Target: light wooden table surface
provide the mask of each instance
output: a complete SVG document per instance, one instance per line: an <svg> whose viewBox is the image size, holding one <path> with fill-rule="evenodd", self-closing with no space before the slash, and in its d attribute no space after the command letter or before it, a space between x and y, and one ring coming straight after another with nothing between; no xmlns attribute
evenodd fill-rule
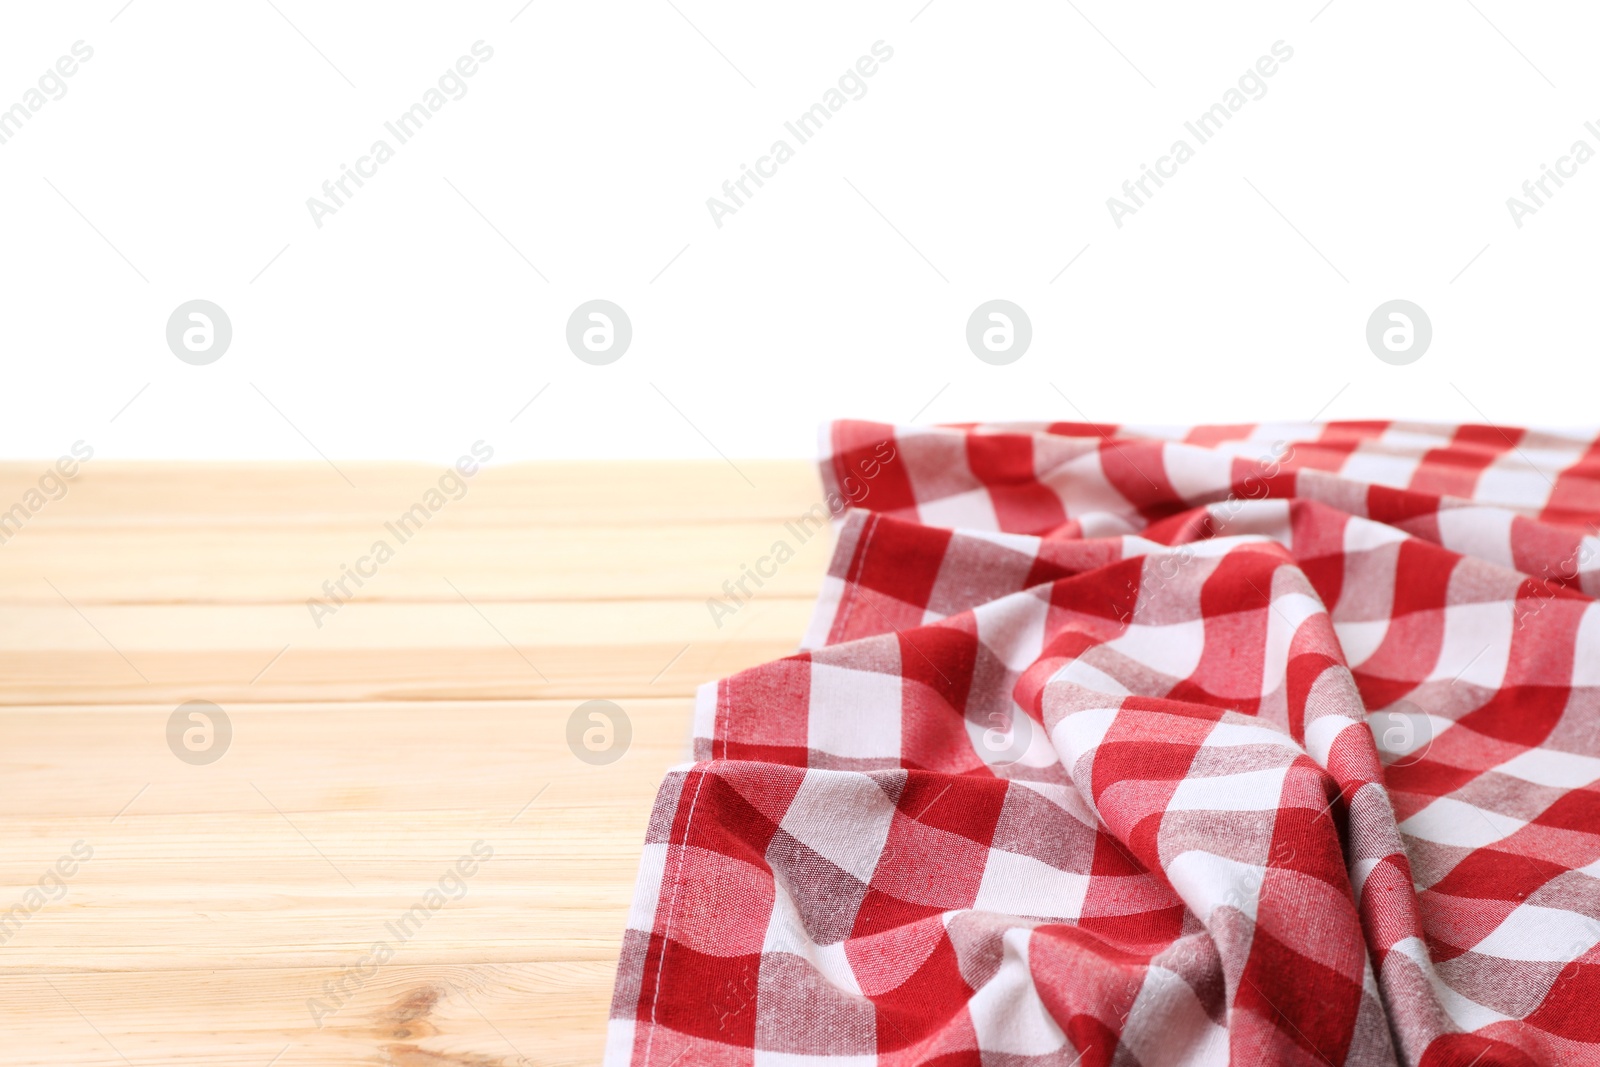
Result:
<svg viewBox="0 0 1600 1067"><path fill-rule="evenodd" d="M814 538L741 610L716 627L705 604L821 496L812 464L757 462L709 463L507 465L485 468L402 545L386 527L436 486L442 467L341 463L354 489L326 465L127 464L90 460L60 499L47 500L0 549L0 914L0 1062L116 1067L196 1063L229 1067L382 1064L422 1067L595 1063L600 1056L616 958L649 809L664 770L685 759L694 686L795 649L826 563L827 537ZM632 744L617 762L593 767L568 750L567 721L590 698L616 701L632 722ZM180 702L209 700L225 711L233 734L220 760L191 765L168 747L168 722ZM395 551L349 602L315 624L306 603L383 538ZM0 465L0 511L33 501L43 462ZM448 874L478 841L494 852L468 879ZM453 896L432 911L424 894L443 879ZM92 858L53 871L76 844Z"/></svg>

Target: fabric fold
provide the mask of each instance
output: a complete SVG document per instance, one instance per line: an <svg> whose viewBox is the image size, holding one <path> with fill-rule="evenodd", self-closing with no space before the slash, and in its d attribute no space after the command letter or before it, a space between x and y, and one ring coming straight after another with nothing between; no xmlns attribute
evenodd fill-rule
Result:
<svg viewBox="0 0 1600 1067"><path fill-rule="evenodd" d="M696 705L693 764L671 772L655 805L619 969L607 1053L608 1064L1359 1064L1600 1064L1600 618L1591 599L1600 588L1600 456L1592 433L1373 422L1177 428L1054 424L912 428L842 422L824 431L823 486L850 505L800 651L705 686Z"/></svg>

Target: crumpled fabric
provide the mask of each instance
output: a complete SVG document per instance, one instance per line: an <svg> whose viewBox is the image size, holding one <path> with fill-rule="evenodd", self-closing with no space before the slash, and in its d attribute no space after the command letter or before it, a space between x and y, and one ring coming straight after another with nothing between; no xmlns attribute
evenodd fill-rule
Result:
<svg viewBox="0 0 1600 1067"><path fill-rule="evenodd" d="M845 421L824 428L822 474L838 540L808 634L798 653L702 687L695 707L693 763L670 771L653 809L619 966L605 1060L608 1064L913 1065L1417 1064L1425 1067L1600 1063L1600 537L1600 447L1593 432L1380 422L1150 428L1081 424L909 427Z"/></svg>

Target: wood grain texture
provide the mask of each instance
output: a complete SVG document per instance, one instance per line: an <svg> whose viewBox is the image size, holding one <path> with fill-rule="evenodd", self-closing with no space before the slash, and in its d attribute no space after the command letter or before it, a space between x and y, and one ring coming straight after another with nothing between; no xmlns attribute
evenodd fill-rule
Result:
<svg viewBox="0 0 1600 1067"><path fill-rule="evenodd" d="M485 468L400 545L384 525L416 504L442 472L416 465L341 464L354 489L323 465L91 464L0 542L0 1042L6 1064L434 1067L597 1063L615 965L650 803L665 770L686 758L694 686L793 650L804 628L832 539L826 530L799 544L793 523L821 500L809 463L740 463L753 488L725 463L555 464ZM633 738L618 761L593 767L568 750L567 718L586 699L615 700L628 714ZM180 701L214 701L233 727L225 756L205 766L182 762L167 746L168 721ZM704 602L781 538L798 551L746 604L716 626ZM338 609L315 620L306 603L383 538L395 551ZM46 465L0 464L0 510L21 499ZM58 868L75 847L90 858Z"/></svg>

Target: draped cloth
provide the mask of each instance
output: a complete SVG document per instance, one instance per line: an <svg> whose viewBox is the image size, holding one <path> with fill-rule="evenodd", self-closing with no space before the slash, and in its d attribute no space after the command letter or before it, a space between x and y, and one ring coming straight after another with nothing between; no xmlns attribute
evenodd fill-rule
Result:
<svg viewBox="0 0 1600 1067"><path fill-rule="evenodd" d="M695 705L692 761L668 773L653 810L620 960L607 1045L607 1064L942 1065L1390 1064L1457 1065L1600 1063L1600 546L1600 447L1593 432L1378 422L1148 428L1077 423L908 427L845 421L824 428L823 482L838 541L801 650L701 688Z"/></svg>

